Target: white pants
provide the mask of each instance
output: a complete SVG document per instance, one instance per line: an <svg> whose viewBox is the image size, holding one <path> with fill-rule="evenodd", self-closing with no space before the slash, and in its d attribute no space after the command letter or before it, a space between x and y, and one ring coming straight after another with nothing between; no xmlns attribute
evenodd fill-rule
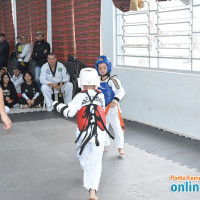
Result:
<svg viewBox="0 0 200 200"><path fill-rule="evenodd" d="M81 167L84 172L83 179L84 187L89 190L91 188L96 190L97 191L98 189L101 175L102 167L102 158L105 144L104 140L103 142L98 142L101 144L98 146L96 146L95 142L88 142L83 151L80 157L79 152L78 150L77 152L77 156L80 162Z"/></svg>
<svg viewBox="0 0 200 200"><path fill-rule="evenodd" d="M119 148L123 148L124 144L124 133L121 127L120 122L118 115L118 108L116 105L114 108L110 108L106 117L106 126L108 130L110 124L112 128L114 133L114 139L115 137L114 141L115 147ZM108 135L107 133L106 144L105 146L109 146L110 144L110 139Z"/></svg>
<svg viewBox="0 0 200 200"><path fill-rule="evenodd" d="M73 86L74 85L70 82L67 82L62 86L61 91L64 95L64 103L67 104L72 100ZM52 86L46 85L42 85L41 90L43 95L46 102L47 107L53 106L52 105L53 101L51 97L52 97ZM56 91L59 91L55 89L53 89Z"/></svg>

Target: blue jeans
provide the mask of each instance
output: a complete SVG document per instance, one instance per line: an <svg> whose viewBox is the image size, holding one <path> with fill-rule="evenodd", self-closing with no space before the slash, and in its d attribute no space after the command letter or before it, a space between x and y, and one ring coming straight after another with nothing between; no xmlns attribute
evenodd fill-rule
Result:
<svg viewBox="0 0 200 200"><path fill-rule="evenodd" d="M39 85L39 89L41 89L41 85L40 80L39 81L41 71L41 67L37 66L35 66L35 80L38 84Z"/></svg>
<svg viewBox="0 0 200 200"><path fill-rule="evenodd" d="M17 66L17 67L21 72L23 74L28 71L29 62L28 64L28 62L24 62L18 61Z"/></svg>

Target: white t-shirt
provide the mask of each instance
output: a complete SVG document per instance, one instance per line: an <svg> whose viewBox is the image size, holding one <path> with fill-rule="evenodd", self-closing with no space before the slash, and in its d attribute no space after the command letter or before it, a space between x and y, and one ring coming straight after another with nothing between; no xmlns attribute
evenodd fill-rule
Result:
<svg viewBox="0 0 200 200"><path fill-rule="evenodd" d="M20 58L17 60L20 62L24 61L25 62L29 62L32 52L32 48L30 44L29 43L24 45L23 46L21 55L20 53Z"/></svg>

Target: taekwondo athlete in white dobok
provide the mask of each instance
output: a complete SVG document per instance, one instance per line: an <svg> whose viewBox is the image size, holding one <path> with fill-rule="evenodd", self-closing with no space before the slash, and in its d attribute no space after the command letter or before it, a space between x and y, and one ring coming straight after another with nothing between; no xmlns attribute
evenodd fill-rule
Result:
<svg viewBox="0 0 200 200"><path fill-rule="evenodd" d="M70 76L67 71L65 67L62 63L58 62L57 63L56 55L52 53L51 52L48 56L47 60L48 62L43 65L41 69L40 79L40 83L42 84L41 90L43 94L47 107L47 111L52 111L53 109L52 102L53 104L52 95L53 90L57 92L61 89L61 92L64 93L64 103L67 104L72 100L73 86L74 85L70 82Z"/></svg>
<svg viewBox="0 0 200 200"><path fill-rule="evenodd" d="M78 79L78 85L82 91L76 95L73 99L68 105L62 104L58 102L53 102L54 107L57 111L61 113L66 117L73 117L77 112L77 123L78 127L76 133L77 138L76 142L78 146L77 156L80 162L81 167L84 172L83 183L84 181L84 187L89 190L90 194L90 199L98 199L96 196L96 192L98 188L100 180L102 168L102 157L104 149L106 138L106 131L107 133L105 118L105 111L104 113L105 103L104 96L98 88L100 83L100 80L97 73L95 69L91 68L85 68L81 70L80 75Z"/></svg>
<svg viewBox="0 0 200 200"><path fill-rule="evenodd" d="M122 117L121 116L121 110L119 104L119 103L123 98L125 94L125 92L120 82L116 77L117 76L111 76L110 73L112 69L112 64L108 58L103 55L98 58L96 63L95 66L99 76L101 76L100 89L104 95L105 99L105 103L106 109L105 114L106 112L106 125L108 130L110 124L113 130L115 139L114 141L115 147L117 147L120 154L120 155L124 155L124 149L123 151L124 143L124 134L125 128ZM105 150L110 144L110 140L107 136L107 138Z"/></svg>

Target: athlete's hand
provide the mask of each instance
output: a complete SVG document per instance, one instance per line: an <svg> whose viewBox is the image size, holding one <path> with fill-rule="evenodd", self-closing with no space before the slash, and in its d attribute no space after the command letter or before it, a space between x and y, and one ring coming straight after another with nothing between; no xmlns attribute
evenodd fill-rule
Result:
<svg viewBox="0 0 200 200"><path fill-rule="evenodd" d="M117 104L113 102L111 102L110 105L111 108L114 108Z"/></svg>

